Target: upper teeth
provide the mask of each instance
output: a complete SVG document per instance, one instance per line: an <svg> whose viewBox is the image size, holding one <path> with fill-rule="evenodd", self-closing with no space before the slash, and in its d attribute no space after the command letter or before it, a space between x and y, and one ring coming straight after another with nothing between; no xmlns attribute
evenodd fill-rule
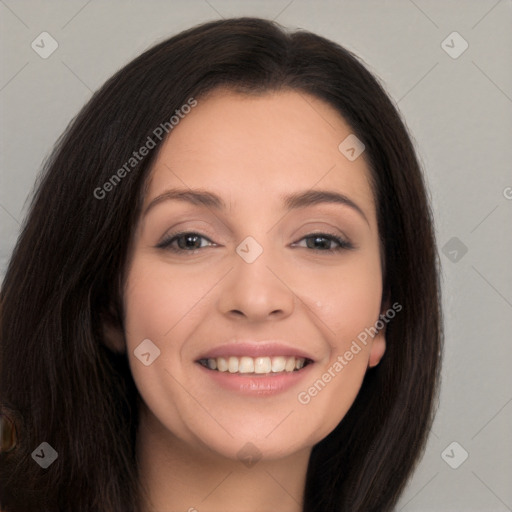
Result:
<svg viewBox="0 0 512 512"><path fill-rule="evenodd" d="M212 358L205 360L201 360L201 363L213 370L217 370L223 372L229 371L231 373L252 373L261 374L273 372L275 373L284 371L289 372L301 369L305 363L305 358L287 357L283 356L267 357L258 357L254 358L246 356L240 357L231 356L226 358L222 357Z"/></svg>

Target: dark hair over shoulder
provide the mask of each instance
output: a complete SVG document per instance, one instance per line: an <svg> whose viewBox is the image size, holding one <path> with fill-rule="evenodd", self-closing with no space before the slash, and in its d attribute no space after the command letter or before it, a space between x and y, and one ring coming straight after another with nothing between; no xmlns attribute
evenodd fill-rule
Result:
<svg viewBox="0 0 512 512"><path fill-rule="evenodd" d="M6 511L136 512L138 499L135 448L138 396L126 355L116 354L103 341L102 321L107 317L122 323L122 288L129 245L139 213L146 180L158 148L135 166L111 192L100 198L97 191L180 106L220 86L250 94L289 89L309 93L328 102L343 117L364 145L374 190L383 257L384 295L390 304L400 304L403 309L386 327L386 352L379 365L368 370L356 400L336 429L313 448L308 468L304 502L304 512L389 511L397 501L424 449L435 409L438 390L442 342L442 322L438 262L432 218L426 188L410 137L397 111L379 83L351 52L324 38L306 31L287 32L274 22L256 18L236 18L201 24L155 45L121 69L100 88L70 124L46 162L5 277L1 293L0 397L3 413L16 419L17 445L0 454L0 507ZM46 470L35 463L30 454L44 441L57 451L58 459Z"/></svg>

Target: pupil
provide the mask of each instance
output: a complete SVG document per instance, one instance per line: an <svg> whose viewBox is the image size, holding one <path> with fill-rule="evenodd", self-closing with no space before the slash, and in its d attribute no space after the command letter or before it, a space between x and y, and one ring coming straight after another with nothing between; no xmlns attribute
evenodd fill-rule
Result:
<svg viewBox="0 0 512 512"><path fill-rule="evenodd" d="M328 241L323 237L316 237L308 239L312 241L313 247L310 246L310 248L316 248L314 245L315 243L319 242L321 246L325 247L326 243L328 243Z"/></svg>
<svg viewBox="0 0 512 512"><path fill-rule="evenodd" d="M183 237L185 240L185 247L188 248L196 248L195 244L194 246L194 242L193 240L190 245L188 242L190 242L192 240L196 239L196 242L198 237L197 235L186 235L188 236Z"/></svg>

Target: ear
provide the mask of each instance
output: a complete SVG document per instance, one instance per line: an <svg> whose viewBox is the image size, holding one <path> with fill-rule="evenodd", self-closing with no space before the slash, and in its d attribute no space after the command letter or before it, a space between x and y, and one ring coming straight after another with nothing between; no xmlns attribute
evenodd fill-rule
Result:
<svg viewBox="0 0 512 512"><path fill-rule="evenodd" d="M108 348L114 352L122 353L126 351L125 339L121 321L117 313L113 307L103 311L100 314L101 329L103 342Z"/></svg>
<svg viewBox="0 0 512 512"><path fill-rule="evenodd" d="M368 363L368 368L373 367L378 365L385 352L386 348L386 323L383 319L382 322L384 325L377 333L373 339ZM379 319L380 321L382 314L383 316L390 306L390 301L389 296L387 293L386 296L382 301L380 314Z"/></svg>
<svg viewBox="0 0 512 512"><path fill-rule="evenodd" d="M370 355L368 365L370 368L378 365L385 352L386 347L385 332L385 328L380 330L374 338L372 344L370 351Z"/></svg>

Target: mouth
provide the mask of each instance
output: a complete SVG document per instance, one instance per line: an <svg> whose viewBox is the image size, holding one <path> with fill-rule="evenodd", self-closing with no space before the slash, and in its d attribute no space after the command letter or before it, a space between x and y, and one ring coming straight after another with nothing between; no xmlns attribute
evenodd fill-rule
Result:
<svg viewBox="0 0 512 512"><path fill-rule="evenodd" d="M240 340L212 348L207 352L200 354L194 362L199 371L197 383L203 382L207 389L215 390L222 389L248 397L268 397L277 395L294 389L312 374L316 366L314 356L298 346L275 340Z"/></svg>
<svg viewBox="0 0 512 512"><path fill-rule="evenodd" d="M263 356L257 357L241 356L243 357L232 356L209 358L203 358L196 361L199 364L209 370L221 373L252 377L259 376L265 376L284 375L301 371L314 362L310 358L291 356L279 355L281 356Z"/></svg>

